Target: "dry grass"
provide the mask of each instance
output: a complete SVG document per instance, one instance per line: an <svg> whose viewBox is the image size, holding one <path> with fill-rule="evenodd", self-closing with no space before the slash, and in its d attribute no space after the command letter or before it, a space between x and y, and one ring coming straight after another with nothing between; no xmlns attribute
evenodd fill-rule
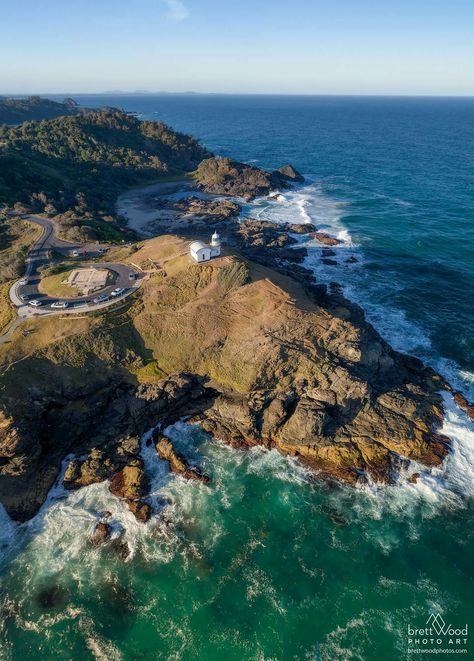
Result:
<svg viewBox="0 0 474 661"><path fill-rule="evenodd" d="M12 281L9 281L0 286L0 334L7 330L7 328L10 324L15 319L16 315L15 309L12 306L9 296L9 290L12 284Z"/></svg>

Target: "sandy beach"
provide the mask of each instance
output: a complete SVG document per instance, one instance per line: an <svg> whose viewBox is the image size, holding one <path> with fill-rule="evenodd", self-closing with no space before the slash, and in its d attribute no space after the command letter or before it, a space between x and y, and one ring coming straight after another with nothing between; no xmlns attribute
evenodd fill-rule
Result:
<svg viewBox="0 0 474 661"><path fill-rule="evenodd" d="M159 198L168 196L183 192L191 194L196 194L193 180L183 179L170 182L160 182L140 188L129 190L120 195L117 201L117 213L127 219L130 228L145 236L151 236L177 222L179 215L176 211L160 208L156 203Z"/></svg>

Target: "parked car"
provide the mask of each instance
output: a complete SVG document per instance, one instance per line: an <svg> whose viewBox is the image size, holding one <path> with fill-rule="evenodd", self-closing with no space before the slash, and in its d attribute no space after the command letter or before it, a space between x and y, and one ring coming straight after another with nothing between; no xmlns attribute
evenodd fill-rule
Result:
<svg viewBox="0 0 474 661"><path fill-rule="evenodd" d="M19 282L20 285L23 286L28 284L28 279L27 277L23 277Z"/></svg>
<svg viewBox="0 0 474 661"><path fill-rule="evenodd" d="M51 304L51 308L58 309L64 309L68 307L68 302L64 301L56 301Z"/></svg>
<svg viewBox="0 0 474 661"><path fill-rule="evenodd" d="M42 305L42 301L38 300L39 299L36 299L29 301L29 305L30 305L34 307L38 307Z"/></svg>
<svg viewBox="0 0 474 661"><path fill-rule="evenodd" d="M27 294L21 294L19 297L23 302L27 302L29 298L29 295Z"/></svg>
<svg viewBox="0 0 474 661"><path fill-rule="evenodd" d="M114 297L120 296L121 294L125 292L125 289L120 287L115 289L111 292L111 296Z"/></svg>
<svg viewBox="0 0 474 661"><path fill-rule="evenodd" d="M78 250L74 250L71 252L71 256L74 257L79 257L79 252Z"/></svg>
<svg viewBox="0 0 474 661"><path fill-rule="evenodd" d="M135 273L129 273L129 279L131 280L135 280Z"/></svg>
<svg viewBox="0 0 474 661"><path fill-rule="evenodd" d="M97 304L108 300L109 298L109 296L105 294L102 294L93 299L93 303Z"/></svg>

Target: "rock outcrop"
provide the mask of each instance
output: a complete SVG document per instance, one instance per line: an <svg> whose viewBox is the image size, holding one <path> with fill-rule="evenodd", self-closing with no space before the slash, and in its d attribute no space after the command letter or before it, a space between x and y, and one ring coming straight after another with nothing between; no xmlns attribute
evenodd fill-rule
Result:
<svg viewBox="0 0 474 661"><path fill-rule="evenodd" d="M291 166L285 166L279 170L269 173L257 167L241 163L228 158L213 157L204 160L200 163L194 174L195 179L200 188L207 193L219 195L226 195L250 199L260 196L268 195L272 190L288 187L293 182L301 181L301 175Z"/></svg>
<svg viewBox="0 0 474 661"><path fill-rule="evenodd" d="M160 434L156 442L155 448L159 457L168 462L170 470L173 473L180 474L187 479L196 480L206 483L210 482L210 478L202 473L195 467L189 465L184 456L183 456L176 452L170 439Z"/></svg>
<svg viewBox="0 0 474 661"><path fill-rule="evenodd" d="M461 392L456 391L453 396L455 402L459 407L465 411L471 420L474 420L474 404L470 403L466 398Z"/></svg>
<svg viewBox="0 0 474 661"><path fill-rule="evenodd" d="M151 513L151 506L142 499L148 495L149 489L149 482L143 466L143 462L139 459L135 459L112 477L109 487L110 492L114 495L126 501L128 507L138 520L144 523L149 520Z"/></svg>

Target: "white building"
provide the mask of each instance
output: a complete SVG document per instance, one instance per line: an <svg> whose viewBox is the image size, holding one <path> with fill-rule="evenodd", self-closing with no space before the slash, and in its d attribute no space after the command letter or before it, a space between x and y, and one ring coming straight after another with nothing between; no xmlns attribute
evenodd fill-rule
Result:
<svg viewBox="0 0 474 661"><path fill-rule="evenodd" d="M213 257L218 257L221 253L221 243L220 238L217 232L212 235L210 247L201 241L194 241L190 246L190 256L198 263L208 261Z"/></svg>

